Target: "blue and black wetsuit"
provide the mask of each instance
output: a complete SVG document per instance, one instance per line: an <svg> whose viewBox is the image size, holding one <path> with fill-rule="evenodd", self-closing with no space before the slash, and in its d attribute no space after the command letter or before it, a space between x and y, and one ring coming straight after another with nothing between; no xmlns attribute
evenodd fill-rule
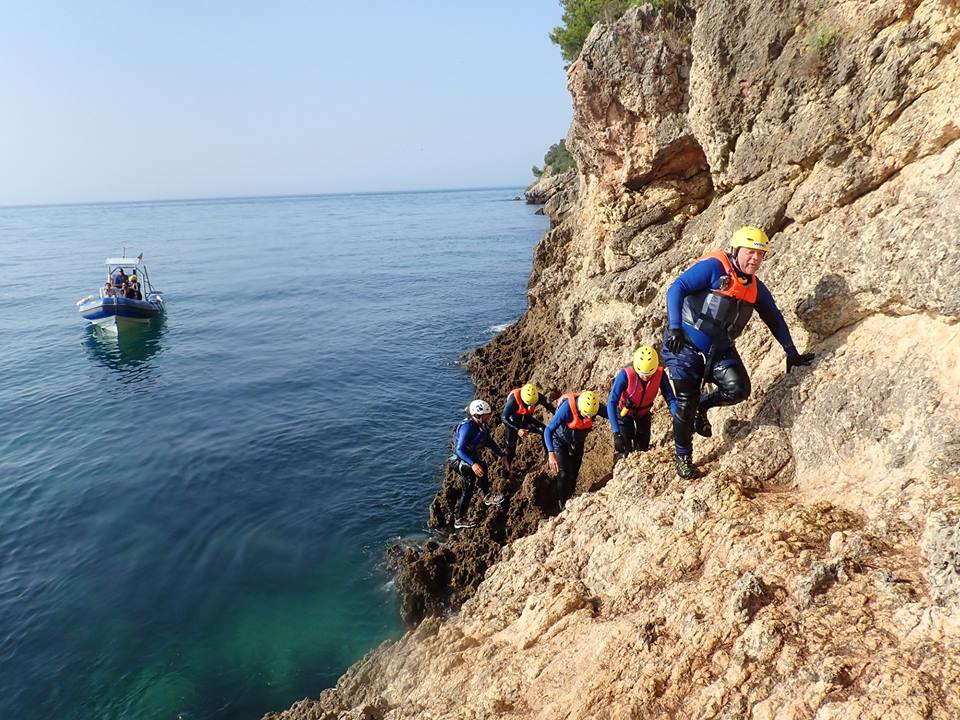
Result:
<svg viewBox="0 0 960 720"><path fill-rule="evenodd" d="M515 455L516 446L518 438L518 431L524 429L541 436L546 425L533 414L535 407L539 406L548 410L551 414L555 412L555 407L541 394L534 406L526 406L527 414L520 414L521 407L516 397L517 392L511 392L507 397L501 416L505 429L504 434L506 456L512 459Z"/></svg>
<svg viewBox="0 0 960 720"><path fill-rule="evenodd" d="M543 431L544 441L548 452L555 452L559 468L557 479L557 493L559 504L563 507L575 488L583 458L585 439L591 429L582 430L570 429L569 424L575 419L570 408L568 399L564 398L557 406L555 414ZM607 405L601 404L598 409L598 415L608 419Z"/></svg>
<svg viewBox="0 0 960 720"><path fill-rule="evenodd" d="M627 392L629 385L628 369L624 367L617 373L607 404L607 415L613 433L621 433L625 443L624 456L632 450L646 452L649 448L652 414L648 407L641 412L628 411L626 415L621 416L618 407L621 397ZM668 376L660 372L659 391L668 405L671 415L676 414L676 400ZM637 379L641 385L640 391L645 392L646 382L655 382L655 377L647 381Z"/></svg>
<svg viewBox="0 0 960 720"><path fill-rule="evenodd" d="M786 323L771 294L759 278L737 271L731 255L726 255L733 269L731 278L723 261L712 256L701 259L677 278L667 291L668 328L682 328L688 341L679 353L673 353L664 345L662 353L677 395L677 407L674 417L674 431L677 456L692 457L693 428L698 409L703 412L715 406L732 405L744 401L751 392L750 380L734 343L754 309L789 356L797 352ZM719 294L735 282L746 288L756 282L756 297L751 307L741 302L729 302ZM699 397L703 379L715 385L715 391ZM705 362L713 349L711 367L705 370Z"/></svg>
<svg viewBox="0 0 960 720"><path fill-rule="evenodd" d="M479 483L484 492L489 492L489 476L486 465L480 458L480 454L484 447L491 449L497 457L503 457L505 453L493 439L487 426L471 417L463 420L457 427L455 435L455 452L450 458L450 463L462 478L462 493L456 509L456 519L463 520L476 484ZM483 477L478 477L471 467L478 463L483 469L484 473Z"/></svg>

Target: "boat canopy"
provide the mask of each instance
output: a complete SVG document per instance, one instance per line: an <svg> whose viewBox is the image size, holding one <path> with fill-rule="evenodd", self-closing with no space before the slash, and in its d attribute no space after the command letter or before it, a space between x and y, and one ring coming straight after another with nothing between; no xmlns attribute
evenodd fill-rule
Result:
<svg viewBox="0 0 960 720"><path fill-rule="evenodd" d="M128 258L124 257L122 258L110 258L106 259L105 264L110 267L114 268L119 267L142 267L142 258Z"/></svg>

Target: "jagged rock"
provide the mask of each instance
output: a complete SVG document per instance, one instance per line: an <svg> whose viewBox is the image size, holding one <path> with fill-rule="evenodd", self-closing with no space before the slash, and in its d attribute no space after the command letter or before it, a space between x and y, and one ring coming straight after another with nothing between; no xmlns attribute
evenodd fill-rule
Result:
<svg viewBox="0 0 960 720"><path fill-rule="evenodd" d="M731 612L734 618L744 622L749 622L757 611L769 601L769 591L761 579L751 572L747 572L735 583L731 591L729 603Z"/></svg>
<svg viewBox="0 0 960 720"><path fill-rule="evenodd" d="M557 194L564 191L571 184L576 183L577 172L574 168L561 173L554 173L552 166L547 165L536 181L526 188L524 196L528 204L544 204Z"/></svg>
<svg viewBox="0 0 960 720"><path fill-rule="evenodd" d="M555 518L545 512L550 489L539 448L527 444L507 487L508 507L467 538L448 541L451 578L431 612L444 613L369 654L316 702L327 711L347 712L382 700L390 718L605 718L960 718L959 538L960 534L960 242L960 9L945 0L843 4L703 1L691 19L666 23L649 8L634 9L614 24L595 27L568 75L575 113L567 144L579 166L576 196L550 207L558 213L534 252L526 315L468 360L480 394L500 399L510 387L533 380L554 397L567 389L607 389L634 346L660 342L666 287L696 257L723 246L733 229L749 222L767 227L774 245L760 273L781 307L799 347L818 352L814 366L785 374L783 354L757 318L737 343L753 382L753 395L739 406L710 411L715 436L694 449L704 476L684 483L673 474L669 416L661 404L654 409L652 450L614 463L609 433L603 426L592 434L576 495ZM447 517L455 495L449 475L435 503L435 518Z"/></svg>
<svg viewBox="0 0 960 720"><path fill-rule="evenodd" d="M929 560L927 572L933 597L938 602L945 603L960 598L960 521L951 521L942 513L935 512L928 516L923 540L925 554Z"/></svg>
<svg viewBox="0 0 960 720"><path fill-rule="evenodd" d="M815 561L810 568L810 572L799 580L796 591L797 598L804 606L809 606L817 595L825 593L838 578L838 565L834 562Z"/></svg>

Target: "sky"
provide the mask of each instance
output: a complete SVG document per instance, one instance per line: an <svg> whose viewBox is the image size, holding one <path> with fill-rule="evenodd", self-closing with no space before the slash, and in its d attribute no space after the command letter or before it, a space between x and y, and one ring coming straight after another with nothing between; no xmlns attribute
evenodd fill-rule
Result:
<svg viewBox="0 0 960 720"><path fill-rule="evenodd" d="M560 23L560 0L487 0L475 4L433 0L297 1L195 0L4 1L0 43L0 205L300 194L392 190L520 186L532 181L531 165L541 165L544 152L567 133L572 113L560 49L548 41L549 30Z"/></svg>

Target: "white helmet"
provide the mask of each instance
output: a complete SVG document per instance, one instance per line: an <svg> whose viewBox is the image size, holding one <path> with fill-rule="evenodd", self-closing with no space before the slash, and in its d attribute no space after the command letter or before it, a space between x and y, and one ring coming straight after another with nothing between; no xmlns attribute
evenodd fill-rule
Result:
<svg viewBox="0 0 960 720"><path fill-rule="evenodd" d="M491 407L485 400L476 399L471 402L468 407L468 411L471 416L481 416L493 413Z"/></svg>

